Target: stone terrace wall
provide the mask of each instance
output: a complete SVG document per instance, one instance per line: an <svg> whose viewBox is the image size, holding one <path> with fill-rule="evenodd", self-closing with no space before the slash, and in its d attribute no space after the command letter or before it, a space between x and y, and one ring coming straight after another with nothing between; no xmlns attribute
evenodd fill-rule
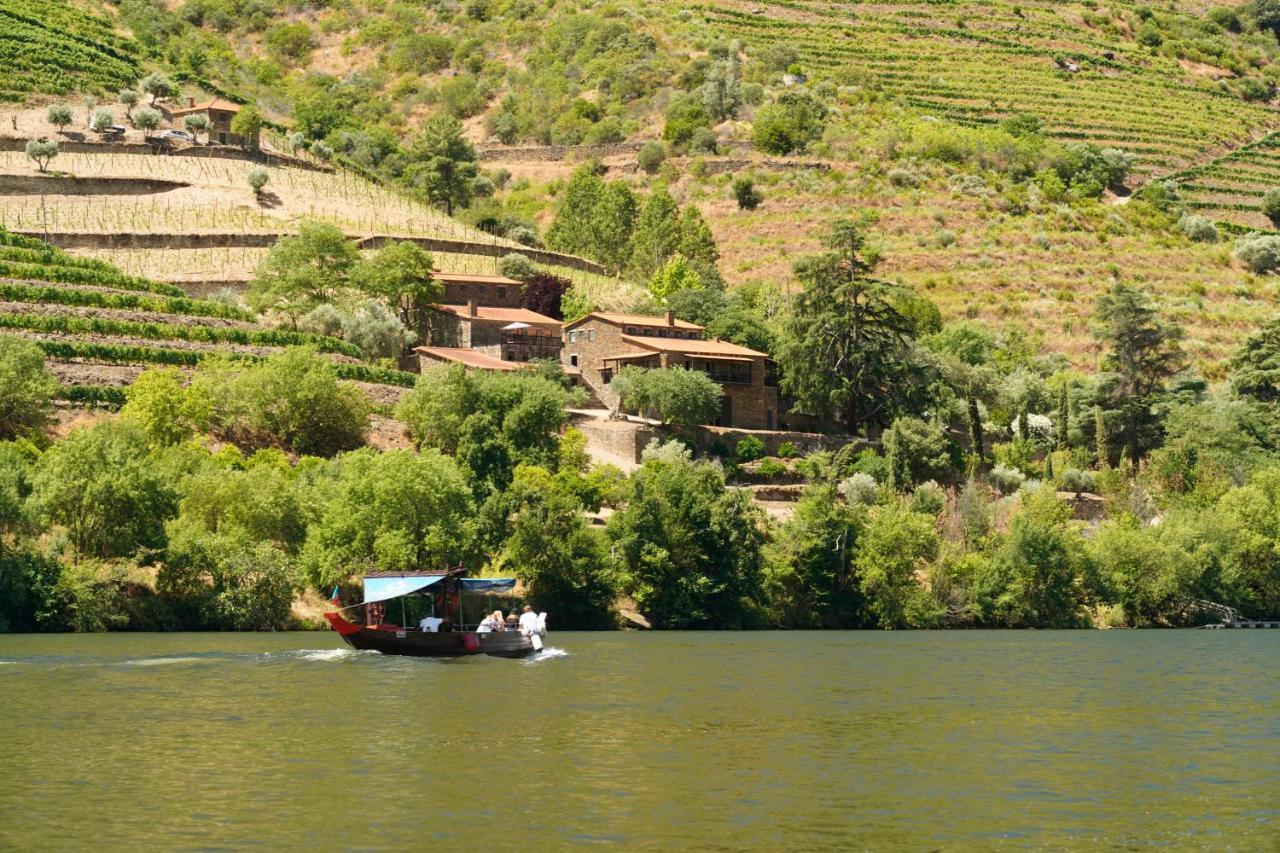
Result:
<svg viewBox="0 0 1280 853"><path fill-rule="evenodd" d="M525 147L499 147L483 149L477 152L478 160L486 162L498 161L517 162L558 162L570 157L581 159L593 157L608 157L637 153L646 141L588 145L572 145Z"/></svg>
<svg viewBox="0 0 1280 853"><path fill-rule="evenodd" d="M49 139L58 142L61 153L87 153L198 157L239 160L312 171L331 172L335 169L330 165L308 161L273 152L251 151L232 146L216 145L187 145L177 147L162 139L150 137L146 143L126 142L106 142L71 138L58 134L52 134ZM0 151L24 151L28 139L0 135Z"/></svg>

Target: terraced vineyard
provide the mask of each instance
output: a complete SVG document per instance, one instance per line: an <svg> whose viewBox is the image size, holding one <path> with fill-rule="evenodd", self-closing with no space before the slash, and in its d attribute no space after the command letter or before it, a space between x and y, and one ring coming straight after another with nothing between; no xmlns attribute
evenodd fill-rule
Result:
<svg viewBox="0 0 1280 853"><path fill-rule="evenodd" d="M1270 106L1245 102L1204 77L1195 78L1177 61L1140 47L1134 42L1085 23L1086 6L1053 2L1006 3L995 0L969 0L943 4L927 1L866 4L831 3L814 0L728 1L699 7L706 32L735 37L756 49L783 43L799 51L804 66L832 71L852 83L876 87L929 114L968 124L993 122L1014 113L1030 113L1040 118L1054 137L1122 148L1142 156L1139 168L1151 172L1174 171L1196 163L1223 147L1243 144L1280 124L1280 113ZM1118 3L1113 8L1133 13L1136 4ZM1057 59L1076 65L1078 72L1063 69Z"/></svg>
<svg viewBox="0 0 1280 853"><path fill-rule="evenodd" d="M1262 198L1268 190L1280 186L1280 136L1272 134L1204 164L1190 168L1170 176L1179 183L1186 206L1239 230L1270 230L1273 226L1260 209Z"/></svg>
<svg viewBox="0 0 1280 853"><path fill-rule="evenodd" d="M0 0L0 101L21 102L34 93L65 94L76 92L95 93L114 92L135 82L142 73L135 57L136 47L132 41L117 34L109 16L89 14L77 7L58 0Z"/></svg>
<svg viewBox="0 0 1280 853"><path fill-rule="evenodd" d="M158 364L191 367L214 354L255 361L289 346L310 344L336 362L340 377L363 383L374 398L384 402L397 396L396 388L411 387L417 375L363 364L358 349L341 340L263 327L247 311L224 303L186 297L179 288L127 275L101 261L72 257L39 241L0 230L0 332L35 339L64 385L64 398L74 401L121 402L120 386L129 384L145 367Z"/></svg>

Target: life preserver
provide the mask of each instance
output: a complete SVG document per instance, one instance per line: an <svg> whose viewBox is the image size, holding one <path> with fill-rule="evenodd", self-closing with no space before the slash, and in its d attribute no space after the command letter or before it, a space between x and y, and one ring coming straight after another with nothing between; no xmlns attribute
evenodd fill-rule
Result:
<svg viewBox="0 0 1280 853"><path fill-rule="evenodd" d="M480 645L478 636L474 633L469 632L464 635L463 645L466 651L471 652L478 651Z"/></svg>

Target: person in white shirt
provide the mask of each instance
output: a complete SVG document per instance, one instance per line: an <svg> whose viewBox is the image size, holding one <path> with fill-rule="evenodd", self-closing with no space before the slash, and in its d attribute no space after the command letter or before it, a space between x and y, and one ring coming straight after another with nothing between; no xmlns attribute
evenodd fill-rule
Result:
<svg viewBox="0 0 1280 853"><path fill-rule="evenodd" d="M420 620L419 626L422 631L434 633L439 631L439 627L442 623L443 619L432 616L427 616Z"/></svg>
<svg viewBox="0 0 1280 853"><path fill-rule="evenodd" d="M539 621L537 616L529 605L525 605L519 620L519 626L522 633L528 636L539 633Z"/></svg>
<svg viewBox="0 0 1280 853"><path fill-rule="evenodd" d="M489 633L500 629L500 623L494 614L487 614L477 628L477 633Z"/></svg>

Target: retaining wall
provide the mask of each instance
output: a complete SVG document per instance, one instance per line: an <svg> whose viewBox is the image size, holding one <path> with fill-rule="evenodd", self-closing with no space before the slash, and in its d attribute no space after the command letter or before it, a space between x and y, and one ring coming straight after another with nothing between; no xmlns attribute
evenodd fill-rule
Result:
<svg viewBox="0 0 1280 853"><path fill-rule="evenodd" d="M127 178L79 178L72 176L44 175L39 174L27 175L0 174L0 196L9 195L144 195L161 193L190 186L187 182L153 179Z"/></svg>

